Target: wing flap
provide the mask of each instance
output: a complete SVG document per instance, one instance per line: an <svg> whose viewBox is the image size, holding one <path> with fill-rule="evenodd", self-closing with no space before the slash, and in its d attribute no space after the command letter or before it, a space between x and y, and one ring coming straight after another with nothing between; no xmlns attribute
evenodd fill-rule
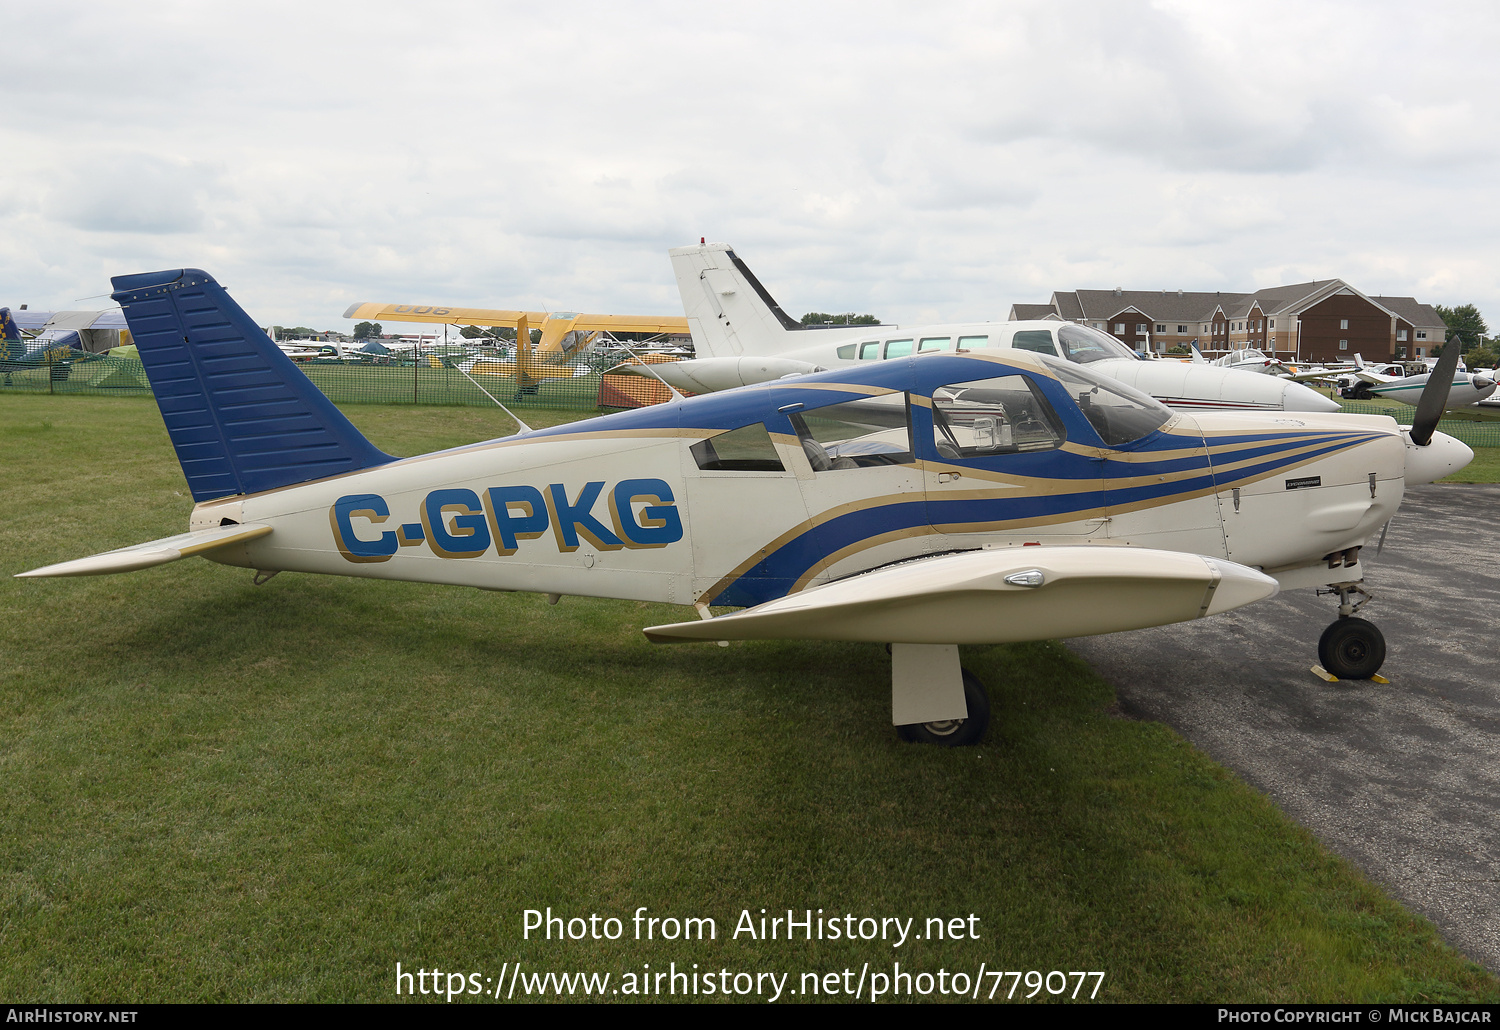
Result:
<svg viewBox="0 0 1500 1030"><path fill-rule="evenodd" d="M134 571L159 565L259 538L271 534L272 526L262 524L238 524L182 534L17 574L15 578L44 578L110 574Z"/></svg>
<svg viewBox="0 0 1500 1030"><path fill-rule="evenodd" d="M931 644L987 644L1090 635L1188 621L1276 595L1279 588L1274 578L1224 559L1152 549L1117 546L1016 547L966 552L907 562L834 582L714 619L645 628L646 638L658 643L705 640L806 639Z"/></svg>

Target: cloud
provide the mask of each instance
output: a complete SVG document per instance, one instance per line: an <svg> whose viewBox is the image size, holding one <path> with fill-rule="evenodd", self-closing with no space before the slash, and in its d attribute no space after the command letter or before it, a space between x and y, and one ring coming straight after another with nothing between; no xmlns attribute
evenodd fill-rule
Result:
<svg viewBox="0 0 1500 1030"><path fill-rule="evenodd" d="M182 160L172 160L145 153L107 153L84 155L81 162L69 162L42 203L46 217L88 232L163 234L196 232L206 227L206 220L201 197L212 189L216 175L204 165Z"/></svg>
<svg viewBox="0 0 1500 1030"><path fill-rule="evenodd" d="M1483 59L1500 42L1496 15L1473 3L1428 4L1419 20L1399 3L960 2L915 12L900 4L768 4L730 10L676 2L518 4L436 3L165 5L140 13L60 3L21 10L11 31L49 44L12 53L0 150L18 156L0 187L0 277L32 301L99 294L109 273L181 265L207 267L283 324L336 324L342 297L645 312L679 307L664 249L702 237L732 241L786 306L800 310L871 310L885 318L1001 318L1013 301L1043 300L1053 289L1107 287L1243 289L1270 275L1379 275L1379 289L1500 308L1500 292L1486 276L1500 227L1486 175L1499 137Z"/></svg>

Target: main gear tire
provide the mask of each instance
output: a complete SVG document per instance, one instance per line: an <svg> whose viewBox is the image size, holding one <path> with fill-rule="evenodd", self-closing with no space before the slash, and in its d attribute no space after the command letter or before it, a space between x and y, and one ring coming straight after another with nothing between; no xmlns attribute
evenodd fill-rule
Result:
<svg viewBox="0 0 1500 1030"><path fill-rule="evenodd" d="M1345 617L1337 620L1326 628L1319 641L1318 652L1320 663L1325 670L1341 679L1368 680L1378 672L1385 660L1386 646L1381 630L1366 620L1354 617Z"/></svg>

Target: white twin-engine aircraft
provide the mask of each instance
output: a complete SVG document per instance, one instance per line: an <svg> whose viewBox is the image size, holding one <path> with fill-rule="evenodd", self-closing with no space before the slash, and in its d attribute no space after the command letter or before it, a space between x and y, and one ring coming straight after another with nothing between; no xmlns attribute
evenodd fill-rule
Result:
<svg viewBox="0 0 1500 1030"><path fill-rule="evenodd" d="M1219 410L1332 412L1341 406L1305 385L1243 369L1188 362L1143 360L1112 336L1086 326L1053 320L902 326L861 326L808 329L788 316L729 245L717 243L673 249L669 252L697 355L694 360L650 366L623 365L613 371L660 377L678 389L700 393L881 360L903 359L916 353L1024 349L1066 359L1147 393L1177 410Z"/></svg>
<svg viewBox="0 0 1500 1030"><path fill-rule="evenodd" d="M646 629L652 642L786 638L879 642L891 645L893 720L905 738L953 745L978 741L989 720L984 688L960 667L958 646L1086 635L1199 619L1269 597L1284 587L1332 586L1343 603L1319 648L1325 667L1349 678L1373 676L1384 655L1379 631L1351 614L1363 574L1357 552L1396 513L1406 482L1428 482L1466 464L1473 452L1440 432L1424 410L1409 435L1386 416L1178 413L1087 366L1024 350L921 353L692 398L410 458L392 458L369 443L206 272L185 269L116 277L113 282L195 501L188 533L21 574L39 577L128 572L195 555L258 572L314 572L694 605L701 619ZM742 609L713 618L710 605Z"/></svg>

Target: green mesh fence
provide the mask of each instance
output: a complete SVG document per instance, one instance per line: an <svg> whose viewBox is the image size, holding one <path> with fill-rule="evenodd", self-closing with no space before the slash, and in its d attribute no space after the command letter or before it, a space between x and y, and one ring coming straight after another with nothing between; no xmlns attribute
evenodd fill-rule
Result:
<svg viewBox="0 0 1500 1030"><path fill-rule="evenodd" d="M493 406L486 392L507 406L540 407L591 410L601 406L602 371L586 362L555 365L536 360L519 374L514 362L479 360L466 373L454 365L424 356L420 361L378 363L319 359L296 366L335 403L354 403ZM0 391L103 395L150 395L151 389L140 360L99 355L85 355L58 361L0 361ZM654 398L631 396L641 391L632 379L649 388L653 383L633 377L611 376L610 382L623 381L627 390L605 389L604 404L615 407L633 406Z"/></svg>
<svg viewBox="0 0 1500 1030"><path fill-rule="evenodd" d="M1462 441L1472 447L1500 447L1500 410L1473 409L1472 414L1461 409L1451 413L1439 422L1438 430ZM1352 414L1375 414L1392 416L1400 425L1411 425L1416 407L1398 402L1342 401L1343 411ZM1486 419L1484 415L1494 415L1494 420Z"/></svg>
<svg viewBox="0 0 1500 1030"><path fill-rule="evenodd" d="M658 381L634 376L602 376L615 359L578 359L566 364L551 364L539 359L526 366L525 374L519 374L513 361L481 359L461 371L452 360L423 355L418 361L393 359L386 363L320 359L297 365L335 403L353 403L492 406L486 391L506 406L559 408L581 410L639 406L667 399L667 391ZM59 361L0 361L0 392L147 396L152 392L140 360L102 355L82 355ZM1486 420L1480 408L1474 414L1450 412L1438 429L1474 447L1500 447L1500 419ZM1416 408L1394 401L1343 401L1343 411L1354 414L1385 414L1409 426Z"/></svg>

